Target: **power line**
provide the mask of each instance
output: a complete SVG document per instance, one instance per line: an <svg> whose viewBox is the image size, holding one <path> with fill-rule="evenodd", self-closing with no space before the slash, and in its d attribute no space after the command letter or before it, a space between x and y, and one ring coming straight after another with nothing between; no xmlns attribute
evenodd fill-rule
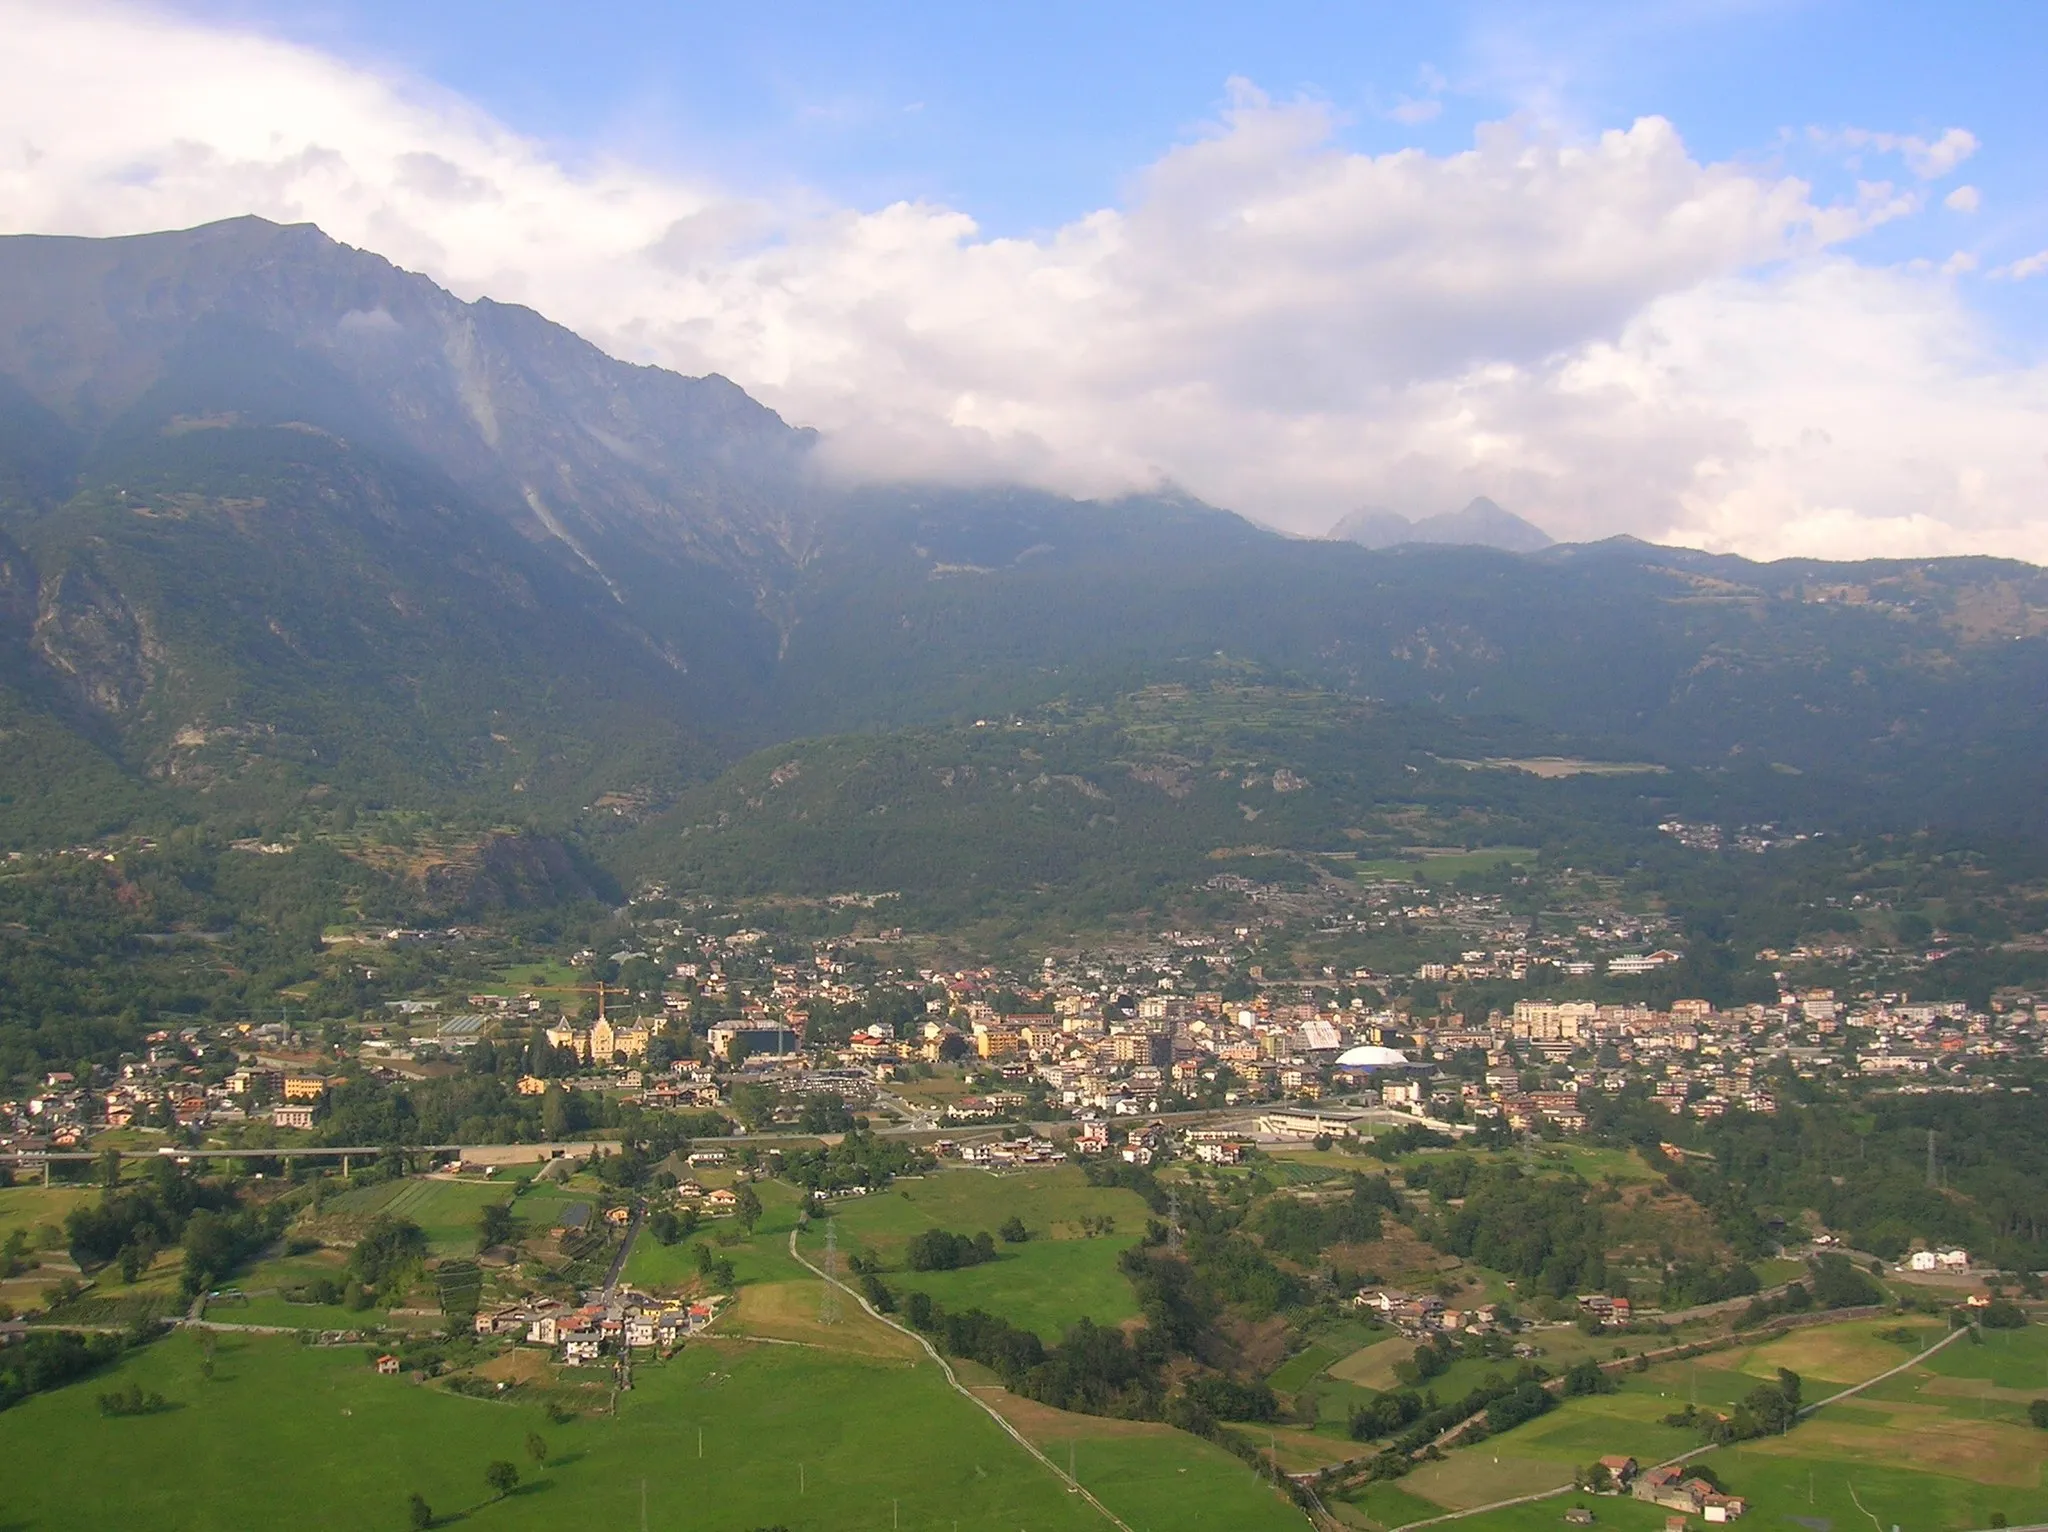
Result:
<svg viewBox="0 0 2048 1532"><path fill-rule="evenodd" d="M836 1257L836 1221L828 1217L826 1221L826 1236L822 1265L824 1284L820 1302L819 1322L822 1326L840 1323L842 1317L837 1282Z"/></svg>

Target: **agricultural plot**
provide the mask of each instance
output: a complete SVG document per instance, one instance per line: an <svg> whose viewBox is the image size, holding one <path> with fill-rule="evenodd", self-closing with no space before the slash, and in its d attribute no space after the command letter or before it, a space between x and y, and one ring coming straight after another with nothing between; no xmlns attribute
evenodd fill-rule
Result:
<svg viewBox="0 0 2048 1532"><path fill-rule="evenodd" d="M1089 1187L1078 1170L1062 1169L999 1177L978 1171L951 1171L922 1179L901 1181L883 1193L839 1203L834 1209L841 1257L866 1249L882 1260L890 1287L925 1292L950 1309L979 1307L1054 1340L1082 1317L1112 1325L1137 1315L1134 1293L1117 1266L1118 1257L1141 1237L1149 1212L1141 1198L1126 1190ZM955 1271L914 1272L905 1269L904 1251L915 1234L936 1227L966 1234L995 1229L1012 1216L1021 1219L1032 1237L1022 1245L999 1244L996 1261ZM816 1261L822 1252L823 1231L814 1225L804 1242L807 1255Z"/></svg>
<svg viewBox="0 0 2048 1532"><path fill-rule="evenodd" d="M825 1318L825 1284L817 1278L757 1283L740 1289L736 1303L718 1322L718 1332L725 1336L780 1340L867 1356L913 1360L925 1354L913 1338L870 1316L860 1305L839 1293L835 1318Z"/></svg>
<svg viewBox="0 0 2048 1532"><path fill-rule="evenodd" d="M1324 1340L1318 1339L1290 1358L1265 1379L1276 1391L1291 1394L1299 1392L1334 1363L1342 1359L1344 1354Z"/></svg>
<svg viewBox="0 0 2048 1532"><path fill-rule="evenodd" d="M1792 1521L1812 1532L1853 1532L1867 1522L1937 1532L1987 1527L2000 1515L2016 1526L2048 1519L2048 1490L2042 1483L2048 1436L2026 1422L2026 1404L2048 1392L2048 1332L2031 1327L1958 1342L1899 1375L1805 1419L1788 1434L1723 1447L1699 1459L1772 1526ZM1618 1393L1565 1400L1557 1409L1497 1438L1452 1453L1399 1481L1404 1496L1455 1510L1535 1489L1546 1472L1568 1483L1571 1469L1606 1454L1626 1454L1650 1464L1699 1447L1698 1432L1664 1425L1663 1417L1691 1403L1724 1411L1782 1366L1800 1373L1809 1404L1909 1361L1944 1333L1938 1324L1888 1318L1804 1329L1760 1344L1622 1375ZM1460 1532L1517 1532L1556 1526L1571 1496L1461 1520ZM1630 1503L1589 1498L1600 1524L1634 1528ZM1397 1525L1371 1511L1377 1486L1357 1503L1383 1525Z"/></svg>
<svg viewBox="0 0 2048 1532"><path fill-rule="evenodd" d="M477 1248L479 1218L484 1206L502 1204L512 1200L512 1187L490 1183L414 1177L395 1184L396 1189L376 1206L378 1211L390 1216L404 1218L420 1225L428 1238L430 1254L438 1258L471 1253ZM519 1213L531 1218L522 1198Z"/></svg>
<svg viewBox="0 0 2048 1532"><path fill-rule="evenodd" d="M1394 1373L1395 1364L1411 1359L1417 1344L1412 1338L1394 1335L1370 1343L1329 1365L1326 1370L1331 1377L1375 1392L1395 1389L1401 1386Z"/></svg>

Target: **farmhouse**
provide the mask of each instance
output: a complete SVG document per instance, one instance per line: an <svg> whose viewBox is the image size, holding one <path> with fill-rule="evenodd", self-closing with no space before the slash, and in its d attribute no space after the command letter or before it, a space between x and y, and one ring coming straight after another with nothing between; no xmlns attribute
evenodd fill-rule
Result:
<svg viewBox="0 0 2048 1532"><path fill-rule="evenodd" d="M1709 1522L1726 1522L1739 1519L1747 1508L1743 1497L1723 1494L1701 1478L1683 1478L1683 1470L1677 1467L1661 1466L1645 1471L1635 1479L1631 1492L1634 1498L1688 1514L1702 1515Z"/></svg>

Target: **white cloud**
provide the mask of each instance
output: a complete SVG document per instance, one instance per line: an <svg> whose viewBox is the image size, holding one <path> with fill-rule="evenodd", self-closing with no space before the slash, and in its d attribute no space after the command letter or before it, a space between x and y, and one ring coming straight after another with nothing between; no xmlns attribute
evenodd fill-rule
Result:
<svg viewBox="0 0 2048 1532"><path fill-rule="evenodd" d="M1981 206L1981 196L1977 187L1970 185L1955 187L1943 200L1945 206L1953 211L1965 214L1975 214Z"/></svg>
<svg viewBox="0 0 2048 1532"><path fill-rule="evenodd" d="M1935 139L1855 128L1834 130L1814 129L1809 132L1816 144L1854 154L1864 149L1900 156L1916 177L1929 180L1943 178L1975 153L1980 143L1968 130L1952 126Z"/></svg>
<svg viewBox="0 0 2048 1532"><path fill-rule="evenodd" d="M2048 273L2048 250L2044 250L1997 269L1992 274L2012 280L2026 280Z"/></svg>
<svg viewBox="0 0 2048 1532"><path fill-rule="evenodd" d="M1818 205L1803 182L1696 160L1661 118L1570 140L1523 121L1485 126L1465 153L1360 155L1337 148L1323 107L1271 102L1241 83L1213 127L1145 168L1126 199L1037 239L984 239L964 211L912 203L865 211L764 201L610 162L572 165L442 93L303 50L87 0L56 7L0 0L0 218L10 229L101 234L180 226L244 212L311 221L463 292L528 302L632 359L727 373L796 420L828 429L832 456L850 474L1013 474L1075 492L1111 491L1165 480L1282 525L1314 531L1361 502L1426 514L1484 492L1567 537L1631 531L1749 552L2007 551L2048 558L2039 445L2048 417L2048 374L2000 360L1940 271L1861 267L1843 242L1920 207L1919 195L1875 182L1845 206ZM1934 141L1865 138L1927 176L1951 170L1975 145L1959 128Z"/></svg>
<svg viewBox="0 0 2048 1532"><path fill-rule="evenodd" d="M1442 112L1442 101L1436 98L1412 98L1404 96L1385 114L1392 120L1404 125L1419 125L1435 120Z"/></svg>

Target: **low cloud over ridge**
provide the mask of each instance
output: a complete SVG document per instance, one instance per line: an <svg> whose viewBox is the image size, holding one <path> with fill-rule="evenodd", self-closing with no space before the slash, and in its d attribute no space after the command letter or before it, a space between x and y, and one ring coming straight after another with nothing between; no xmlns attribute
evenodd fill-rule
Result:
<svg viewBox="0 0 2048 1532"><path fill-rule="evenodd" d="M1943 270L1860 263L1852 242L1877 223L1919 216L1941 189L1867 182L1850 205L1821 205L1798 179L1692 157L1673 125L1654 117L1581 141L1521 121L1488 125L1462 154L1360 154L1336 146L1331 115L1315 103L1274 103L1240 82L1216 122L1135 176L1126 200L1035 239L984 239L963 211L909 203L868 211L764 202L616 162L572 165L444 93L284 44L123 7L0 0L0 218L8 232L128 233L250 213L319 225L463 292L529 303L630 359L729 375L795 420L829 431L832 457L849 474L1011 476L1091 494L1169 481L1280 526L1316 532L1362 502L1428 515L1486 493L1565 539L1629 533L1764 556L1997 552L2048 561L2048 369L2001 356ZM1908 154L1915 182L1953 171L1975 142L1955 129L1927 143L1863 134L1859 145Z"/></svg>

